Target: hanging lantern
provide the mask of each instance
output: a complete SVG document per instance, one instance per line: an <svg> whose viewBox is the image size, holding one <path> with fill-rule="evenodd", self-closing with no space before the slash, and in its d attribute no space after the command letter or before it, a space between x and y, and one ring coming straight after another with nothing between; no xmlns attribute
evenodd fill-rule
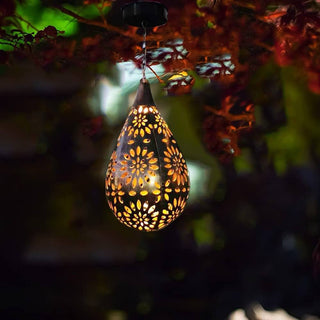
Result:
<svg viewBox="0 0 320 320"><path fill-rule="evenodd" d="M143 77L140 83L135 100L119 136L116 148L113 152L108 167L105 181L108 204L119 221L129 227L144 231L156 231L165 227L178 217L184 209L189 193L189 177L186 162L168 126L157 109L153 100L149 84L145 77L145 68L146 62L144 59ZM139 18L146 32L147 19L143 15L143 4L147 4L150 13L150 2L139 2L130 5L124 12L139 12ZM133 10L131 6L139 4L139 10ZM157 5L157 12L161 11L158 3L152 3ZM167 15L163 13L161 18ZM151 23L155 24L155 18ZM167 10L161 6L162 10Z"/></svg>

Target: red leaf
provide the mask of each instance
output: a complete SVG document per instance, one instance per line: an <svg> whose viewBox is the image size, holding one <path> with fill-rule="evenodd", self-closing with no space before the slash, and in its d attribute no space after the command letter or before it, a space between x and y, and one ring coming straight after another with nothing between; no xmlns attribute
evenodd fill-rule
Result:
<svg viewBox="0 0 320 320"><path fill-rule="evenodd" d="M57 29L53 26L49 26L45 28L44 31L45 34L50 37L56 37L58 32L57 33Z"/></svg>
<svg viewBox="0 0 320 320"><path fill-rule="evenodd" d="M92 136L96 134L101 130L103 123L103 117L101 116L97 116L99 117L95 117L88 120L83 123L82 130L83 134L91 137Z"/></svg>
<svg viewBox="0 0 320 320"><path fill-rule="evenodd" d="M320 72L318 71L310 71L308 74L308 83L309 89L313 92L317 94L320 94Z"/></svg>

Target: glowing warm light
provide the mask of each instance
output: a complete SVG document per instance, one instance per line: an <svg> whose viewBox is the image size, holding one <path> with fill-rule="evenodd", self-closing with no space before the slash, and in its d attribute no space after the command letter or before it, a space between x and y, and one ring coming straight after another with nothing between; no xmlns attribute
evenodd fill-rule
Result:
<svg viewBox="0 0 320 320"><path fill-rule="evenodd" d="M136 100L131 109L117 141L117 148L112 154L106 176L106 192L109 206L119 221L129 227L144 231L156 231L165 227L178 217L184 209L189 195L189 175L186 162L168 126L156 108L151 95L149 84L145 81L141 81Z"/></svg>
<svg viewBox="0 0 320 320"><path fill-rule="evenodd" d="M175 80L179 80L183 78L188 76L188 73L185 71L181 71L183 72L179 72L179 73L172 76L168 79L168 81Z"/></svg>

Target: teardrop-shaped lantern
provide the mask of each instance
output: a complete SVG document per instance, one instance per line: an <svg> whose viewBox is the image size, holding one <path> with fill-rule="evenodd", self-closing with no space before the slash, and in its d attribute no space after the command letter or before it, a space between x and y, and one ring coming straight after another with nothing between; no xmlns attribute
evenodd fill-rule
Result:
<svg viewBox="0 0 320 320"><path fill-rule="evenodd" d="M109 206L119 221L129 227L144 231L156 231L165 227L180 216L185 207L189 192L189 177L186 162L170 130L154 104L149 84L144 78L140 83L135 101L131 109L117 142L117 146L111 157L106 176L106 192Z"/></svg>

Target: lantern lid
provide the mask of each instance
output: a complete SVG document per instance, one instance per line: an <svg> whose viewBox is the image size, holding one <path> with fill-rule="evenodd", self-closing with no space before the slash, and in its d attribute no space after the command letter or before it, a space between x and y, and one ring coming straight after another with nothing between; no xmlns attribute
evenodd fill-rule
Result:
<svg viewBox="0 0 320 320"><path fill-rule="evenodd" d="M141 79L140 81L139 88L138 86L136 97L134 101L133 106L143 105L147 105L151 106L155 105L153 98L151 93L150 86L149 82L145 79Z"/></svg>

